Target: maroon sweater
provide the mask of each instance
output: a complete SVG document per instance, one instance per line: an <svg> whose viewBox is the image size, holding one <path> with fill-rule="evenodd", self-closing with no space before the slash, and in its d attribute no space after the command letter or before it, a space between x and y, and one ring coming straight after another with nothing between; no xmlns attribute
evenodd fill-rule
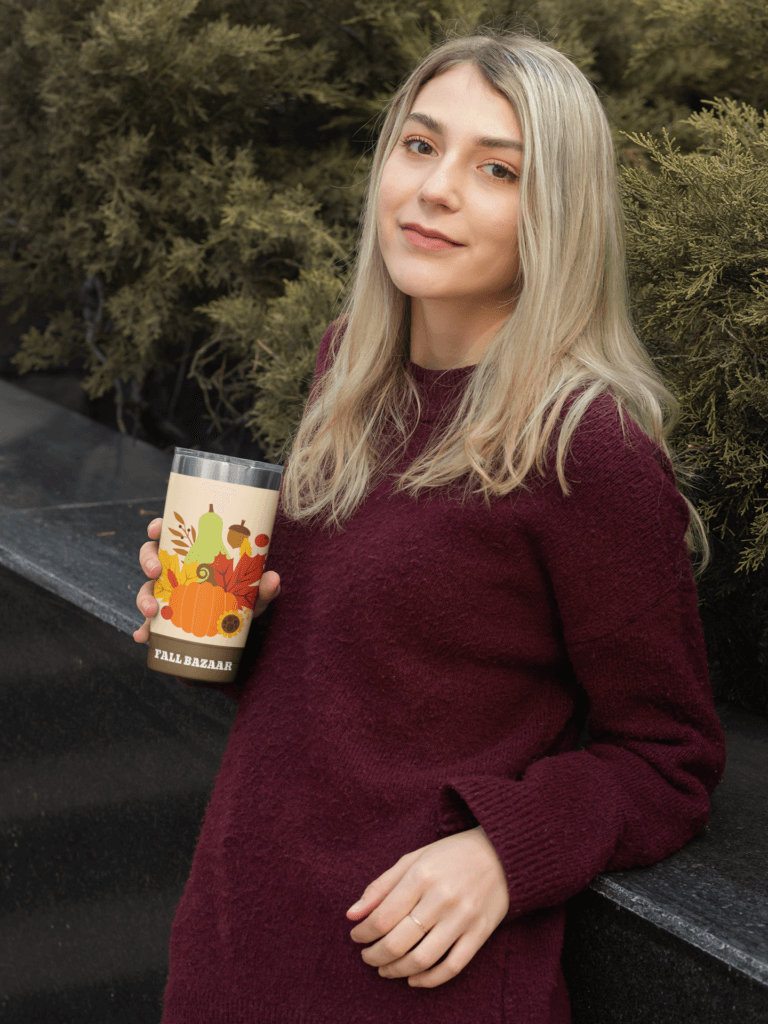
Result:
<svg viewBox="0 0 768 1024"><path fill-rule="evenodd" d="M249 640L259 655L238 697L239 707L173 928L163 1024L566 1024L570 1015L560 965L565 902L600 872L651 864L677 850L703 826L724 762L724 741L713 707L696 598L684 537L688 516L668 462L642 431L632 425L624 442L613 398L595 401L577 432L566 468L573 492L565 498L553 473L504 499L463 505L444 493L413 500L382 480L341 532L277 520L268 565L282 576L282 593ZM363 961L344 912L367 885L405 853L480 822L504 865L511 900L506 918L459 976L434 989L411 989L404 980L383 979ZM424 398L424 413L404 459L410 459L430 436L437 416L464 385L472 368L439 373L408 364ZM576 747L587 708L591 740L584 750Z"/></svg>

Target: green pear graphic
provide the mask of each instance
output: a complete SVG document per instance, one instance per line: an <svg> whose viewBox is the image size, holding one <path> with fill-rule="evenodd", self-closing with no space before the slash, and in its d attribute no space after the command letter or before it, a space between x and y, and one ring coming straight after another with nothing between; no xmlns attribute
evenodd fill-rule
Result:
<svg viewBox="0 0 768 1024"><path fill-rule="evenodd" d="M202 514L199 520L197 538L184 559L185 564L192 562L211 564L219 553L228 557L228 552L223 543L223 521L219 515L215 513L211 502L208 512Z"/></svg>

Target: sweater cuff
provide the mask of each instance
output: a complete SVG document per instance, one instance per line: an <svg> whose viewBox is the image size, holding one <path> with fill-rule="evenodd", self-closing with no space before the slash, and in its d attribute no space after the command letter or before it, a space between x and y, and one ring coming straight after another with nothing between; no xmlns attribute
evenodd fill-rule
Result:
<svg viewBox="0 0 768 1024"><path fill-rule="evenodd" d="M537 910L560 905L586 887L605 866L615 845L619 822L605 819L601 823L588 813L580 816L577 808L572 808L568 825L542 810L541 795L520 782L480 776L451 781L442 787L439 796L439 834L445 836L480 825L484 830L502 864L507 882L509 898L508 920Z"/></svg>
<svg viewBox="0 0 768 1024"><path fill-rule="evenodd" d="M467 804L452 785L444 785L440 791L439 796L439 810L438 835L442 838L462 832L477 827L479 823L475 818Z"/></svg>

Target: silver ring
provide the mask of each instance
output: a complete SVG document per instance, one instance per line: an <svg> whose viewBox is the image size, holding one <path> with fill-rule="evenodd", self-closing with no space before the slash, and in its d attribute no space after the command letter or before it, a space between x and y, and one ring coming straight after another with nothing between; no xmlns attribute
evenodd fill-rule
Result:
<svg viewBox="0 0 768 1024"><path fill-rule="evenodd" d="M410 913L408 916L423 930L425 934L428 932L428 929L415 917L413 913Z"/></svg>

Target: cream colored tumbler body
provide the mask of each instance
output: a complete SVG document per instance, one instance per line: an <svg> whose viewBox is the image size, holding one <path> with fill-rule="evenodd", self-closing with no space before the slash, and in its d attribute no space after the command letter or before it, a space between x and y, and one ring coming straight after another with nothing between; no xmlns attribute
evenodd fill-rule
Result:
<svg viewBox="0 0 768 1024"><path fill-rule="evenodd" d="M163 569L153 591L160 607L150 626L148 666L154 670L187 678L224 683L235 678L248 631L274 523L283 467L176 447L167 493L158 552Z"/></svg>

